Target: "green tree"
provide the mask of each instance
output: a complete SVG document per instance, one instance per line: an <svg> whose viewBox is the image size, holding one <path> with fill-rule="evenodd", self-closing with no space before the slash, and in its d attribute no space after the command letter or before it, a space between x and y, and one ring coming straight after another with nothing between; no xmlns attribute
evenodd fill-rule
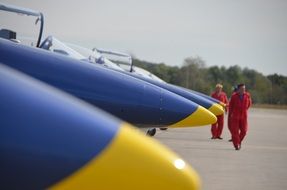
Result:
<svg viewBox="0 0 287 190"><path fill-rule="evenodd" d="M195 90L209 95L214 89L216 83L222 83L225 91L229 97L232 93L232 87L237 84L242 82L246 84L248 90L251 94L254 103L287 104L287 77L277 74L266 76L254 70L246 68L243 69L237 65L226 68L225 66L220 67L216 66L206 67L205 62L201 57L198 56L194 57L185 58L182 67L174 67L168 66L163 63L152 63L133 58L134 65L141 67L147 70L161 78L167 82Z"/></svg>
<svg viewBox="0 0 287 190"><path fill-rule="evenodd" d="M273 104L287 104L287 77L280 75L274 74L267 76L267 77L271 83L270 97L269 102Z"/></svg>

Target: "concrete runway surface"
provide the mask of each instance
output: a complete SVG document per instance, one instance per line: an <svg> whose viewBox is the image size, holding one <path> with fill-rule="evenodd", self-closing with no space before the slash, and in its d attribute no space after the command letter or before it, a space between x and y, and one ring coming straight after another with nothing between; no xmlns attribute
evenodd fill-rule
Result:
<svg viewBox="0 0 287 190"><path fill-rule="evenodd" d="M235 151L231 142L228 142L230 135L225 121L223 133L223 140L211 140L210 126L196 128L180 129L169 129L166 131L157 130L156 138L184 158L199 174L202 179L202 190L240 190L245 189L260 190L264 189L281 190L287 190L287 110L261 109L251 109L249 111L249 130L240 151Z"/></svg>

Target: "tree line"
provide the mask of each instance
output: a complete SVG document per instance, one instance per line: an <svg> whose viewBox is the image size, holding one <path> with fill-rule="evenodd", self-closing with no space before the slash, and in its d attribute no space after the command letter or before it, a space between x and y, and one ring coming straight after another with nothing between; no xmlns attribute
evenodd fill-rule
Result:
<svg viewBox="0 0 287 190"><path fill-rule="evenodd" d="M242 68L237 65L228 67L222 66L220 67L216 66L206 67L205 63L202 58L198 57L189 57L185 59L181 67L175 66L169 66L162 63L158 64L140 60L136 58L133 58L133 64L149 71L169 83L198 91L209 95L213 91L216 84L221 83L224 85L223 89L230 98L234 86L239 83L245 83L248 92L251 92L253 103L258 104L268 104L287 105L287 77L276 74L265 76L255 70L247 68Z"/></svg>

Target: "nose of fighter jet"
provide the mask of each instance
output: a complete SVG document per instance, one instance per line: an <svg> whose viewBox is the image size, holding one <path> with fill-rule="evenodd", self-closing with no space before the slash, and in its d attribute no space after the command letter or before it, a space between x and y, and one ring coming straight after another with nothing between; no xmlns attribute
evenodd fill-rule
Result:
<svg viewBox="0 0 287 190"><path fill-rule="evenodd" d="M111 116L55 89L0 64L0 89L1 93L0 106L1 123L0 134L0 161L1 165L0 176L0 189L44 189L48 187L55 189L124 189L130 190L139 189L198 189L200 185L199 178L195 171L179 157L155 140L145 136L133 128Z"/></svg>
<svg viewBox="0 0 287 190"><path fill-rule="evenodd" d="M222 115L224 112L223 107L219 104L215 103L214 102L208 110L214 114L214 115L219 116L217 115Z"/></svg>
<svg viewBox="0 0 287 190"><path fill-rule="evenodd" d="M194 170L183 160L178 156L153 139L145 136L126 124L123 124L115 138L105 150L101 154L78 171L66 179L52 187L51 189L92 189L96 185L97 189L118 189L122 187L125 189L166 189L164 190L172 189L183 190L192 189L200 189L200 179L195 170Z"/></svg>
<svg viewBox="0 0 287 190"><path fill-rule="evenodd" d="M224 113L224 109L223 109L226 105L218 100L211 97L207 95L193 90L188 89L184 89L186 90L197 95L198 96L202 98L206 101L210 103L203 105L210 111L217 116L220 115L222 115Z"/></svg>
<svg viewBox="0 0 287 190"><path fill-rule="evenodd" d="M192 114L176 123L173 124L168 127L174 128L183 127L189 127L202 126L215 123L217 120L216 116L212 113L206 109L201 106L198 106L195 112L192 113Z"/></svg>
<svg viewBox="0 0 287 190"><path fill-rule="evenodd" d="M160 118L162 122L166 122L167 123L169 127L186 127L201 126L215 123L217 120L216 116L212 113L206 109L199 105L183 97L168 91L162 91L160 108L161 112L161 116Z"/></svg>
<svg viewBox="0 0 287 190"><path fill-rule="evenodd" d="M207 109L215 115L220 115L224 113L222 107L217 105L216 102L214 102L207 98L208 96L201 93L199 93L195 91L181 87L169 84L161 84L163 87L193 102Z"/></svg>

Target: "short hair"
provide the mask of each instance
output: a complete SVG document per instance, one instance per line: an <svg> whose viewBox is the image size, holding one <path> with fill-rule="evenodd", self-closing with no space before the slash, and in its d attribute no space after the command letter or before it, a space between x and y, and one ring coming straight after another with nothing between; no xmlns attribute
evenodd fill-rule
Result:
<svg viewBox="0 0 287 190"><path fill-rule="evenodd" d="M241 83L237 85L237 88L239 88L243 86L245 86L245 84L243 83Z"/></svg>
<svg viewBox="0 0 287 190"><path fill-rule="evenodd" d="M236 92L238 90L238 86L236 85L234 86L233 87L233 92Z"/></svg>
<svg viewBox="0 0 287 190"><path fill-rule="evenodd" d="M223 88L223 85L219 83L217 85L216 83L216 88Z"/></svg>

